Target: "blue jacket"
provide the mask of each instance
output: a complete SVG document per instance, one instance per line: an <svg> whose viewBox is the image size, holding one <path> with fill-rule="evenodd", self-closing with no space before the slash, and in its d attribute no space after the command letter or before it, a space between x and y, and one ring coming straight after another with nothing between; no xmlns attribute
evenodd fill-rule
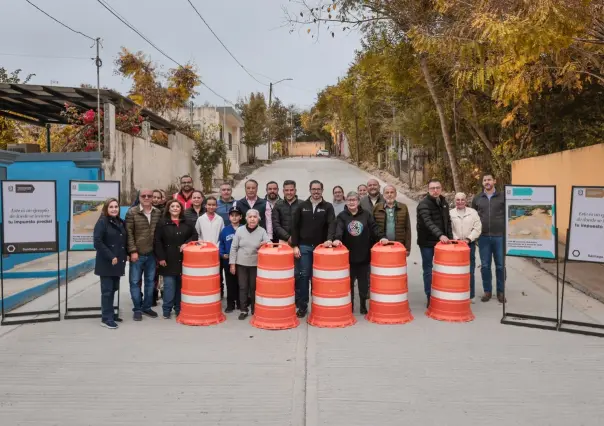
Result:
<svg viewBox="0 0 604 426"><path fill-rule="evenodd" d="M226 224L230 223L229 218L229 212L230 208L234 205L236 201L232 199L228 202L224 202L220 197L218 200L216 214L218 214L223 220L225 224Z"/></svg>
<svg viewBox="0 0 604 426"><path fill-rule="evenodd" d="M119 277L124 275L127 256L127 233L124 221L120 218L109 218L105 216L101 216L95 225L93 237L94 247L96 251L95 274L99 276ZM116 265L112 265L112 259L117 257L118 261Z"/></svg>
<svg viewBox="0 0 604 426"><path fill-rule="evenodd" d="M235 234L235 230L232 225L227 225L221 232L219 238L219 252L220 258L222 263L228 265L229 261L223 257L225 254L229 254L231 249L232 241ZM244 226L243 224L239 226Z"/></svg>

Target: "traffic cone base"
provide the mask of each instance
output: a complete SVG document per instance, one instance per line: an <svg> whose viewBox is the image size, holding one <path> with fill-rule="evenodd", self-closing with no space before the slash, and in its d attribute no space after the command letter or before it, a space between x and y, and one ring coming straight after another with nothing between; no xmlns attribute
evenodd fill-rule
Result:
<svg viewBox="0 0 604 426"><path fill-rule="evenodd" d="M321 328L342 328L354 325L357 321L352 312L352 303L347 303L349 304L336 307L322 307L319 305L313 304L307 322L309 325Z"/></svg>
<svg viewBox="0 0 604 426"><path fill-rule="evenodd" d="M404 324L413 321L414 318L409 308L408 302L398 303L394 304L390 303L385 303L370 301L369 312L365 317L369 322L377 324L389 325Z"/></svg>
<svg viewBox="0 0 604 426"><path fill-rule="evenodd" d="M256 328L271 330L281 330L296 328L300 323L296 315L295 305L283 307L273 307L261 306L256 304L254 315L250 322L250 324Z"/></svg>
<svg viewBox="0 0 604 426"><path fill-rule="evenodd" d="M426 316L436 320L448 322L468 322L472 321L476 318L471 311L470 302L469 300L465 301L449 301L438 299L431 297L429 309L426 312Z"/></svg>
<svg viewBox="0 0 604 426"><path fill-rule="evenodd" d="M221 302L214 303L210 305L206 305L203 310L203 312L199 312L198 305L193 305L181 302L181 312L176 320L179 324L194 326L207 326L220 324L226 320L226 317L222 311L222 306Z"/></svg>

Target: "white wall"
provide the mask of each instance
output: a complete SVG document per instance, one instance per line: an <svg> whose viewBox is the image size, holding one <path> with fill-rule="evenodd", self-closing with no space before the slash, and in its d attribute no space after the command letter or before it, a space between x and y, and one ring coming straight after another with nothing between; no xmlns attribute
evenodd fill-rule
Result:
<svg viewBox="0 0 604 426"><path fill-rule="evenodd" d="M255 147L255 155L256 159L261 160L267 160L269 159L268 150L268 145L266 142L265 144Z"/></svg>

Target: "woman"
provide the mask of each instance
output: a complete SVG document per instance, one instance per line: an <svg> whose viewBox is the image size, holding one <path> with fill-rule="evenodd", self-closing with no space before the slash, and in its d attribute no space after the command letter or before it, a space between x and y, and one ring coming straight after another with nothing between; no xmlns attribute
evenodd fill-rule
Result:
<svg viewBox="0 0 604 426"><path fill-rule="evenodd" d="M177 317L180 312L181 288L182 262L183 258L182 250L188 242L197 241L197 234L194 227L186 222L182 205L176 200L171 200L167 204L161 219L158 223L155 231L154 252L159 265L158 270L159 275L163 277L164 285L162 293L163 299L163 319L170 319L173 308Z"/></svg>
<svg viewBox="0 0 604 426"><path fill-rule="evenodd" d="M340 186L335 186L332 191L333 195L333 202L332 204L334 208L335 217L336 217L343 211L346 204L346 202L344 199L344 191L342 187Z"/></svg>
<svg viewBox="0 0 604 426"><path fill-rule="evenodd" d="M388 244L387 240L377 225L371 213L363 209L360 205L360 198L357 192L348 192L346 200L346 208L336 219L335 239L332 245L336 247L343 245L349 250L349 269L352 308L354 312L354 282L357 281L360 304L360 312L363 316L368 313L366 304L369 297L369 283L371 248L375 242L380 241L381 244Z"/></svg>
<svg viewBox="0 0 604 426"><path fill-rule="evenodd" d="M229 255L230 273L238 276L239 288L239 300L241 312L239 316L239 320L244 320L248 315L248 296L251 301L251 313L254 314L258 250L263 244L271 242L265 229L259 226L260 216L258 210L251 209L246 212L246 225L238 227L233 238Z"/></svg>
<svg viewBox="0 0 604 426"><path fill-rule="evenodd" d="M152 195L152 203L154 207L162 211L165 207L165 196L163 195L161 190L157 189L154 189Z"/></svg>
<svg viewBox="0 0 604 426"><path fill-rule="evenodd" d="M205 198L202 192L197 190L194 190L191 195L191 207L185 210L185 218L187 223L195 228L197 221L205 212L205 208L204 204Z"/></svg>
<svg viewBox="0 0 604 426"><path fill-rule="evenodd" d="M96 252L95 275L100 276L101 290L101 308L102 318L101 325L110 329L118 328L116 321L121 322L113 307L115 292L119 290L120 277L124 275L127 258L127 235L124 221L119 217L120 207L117 199L109 198L102 207L102 214L94 227L93 241Z"/></svg>
<svg viewBox="0 0 604 426"><path fill-rule="evenodd" d="M470 249L470 299L474 304L475 290L475 258L476 242L481 234L482 228L481 222L478 214L476 210L467 206L467 201L466 194L458 192L455 196L455 202L456 208L450 210L450 215L452 226L453 239L468 242Z"/></svg>

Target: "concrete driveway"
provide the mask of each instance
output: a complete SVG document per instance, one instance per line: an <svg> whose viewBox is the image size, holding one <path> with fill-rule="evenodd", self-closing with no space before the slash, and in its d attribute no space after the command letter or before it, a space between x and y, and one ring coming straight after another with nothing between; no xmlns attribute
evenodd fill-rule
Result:
<svg viewBox="0 0 604 426"><path fill-rule="evenodd" d="M347 329L318 329L302 324L294 330L270 332L253 328L231 313L222 325L201 328L181 326L173 320L147 319L135 324L131 319L127 279L122 280L121 303L124 322L115 332L99 327L99 320L78 320L0 328L0 425L276 425L461 425L465 426L510 425L601 425L604 402L604 339L501 325L502 306L494 301L472 305L477 320L461 324L438 322L425 317L420 252L414 246L408 263L410 305L416 320L402 326L381 326L369 323L357 315L358 323ZM338 183L349 192L370 175L338 159L284 159L256 171L251 177L258 180L262 189L269 180L296 179L301 197L308 197L308 182L314 178L324 181L326 198L330 200L331 188ZM514 311L555 317L555 280L524 259L508 259L508 308ZM603 305L575 291L567 290L569 303L565 306L565 318L604 322ZM90 274L70 284L70 307L99 304L99 280ZM27 305L26 310L49 308L57 298L50 294ZM415 221L415 203L401 196L408 204ZM235 196L243 196L243 183L235 190ZM481 280L477 276L477 296L481 296Z"/></svg>

